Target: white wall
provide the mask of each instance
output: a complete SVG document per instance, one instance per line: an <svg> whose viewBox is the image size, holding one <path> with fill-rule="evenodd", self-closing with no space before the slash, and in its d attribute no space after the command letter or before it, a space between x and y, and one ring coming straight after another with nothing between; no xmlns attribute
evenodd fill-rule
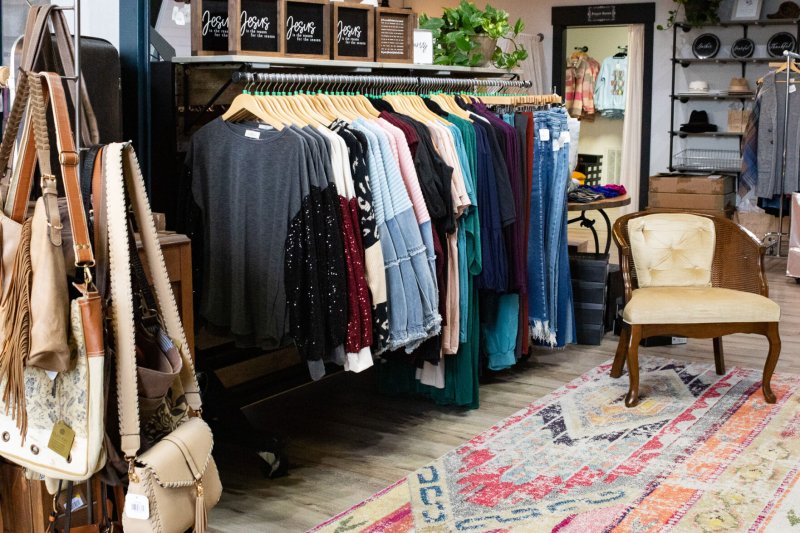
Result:
<svg viewBox="0 0 800 533"><path fill-rule="evenodd" d="M119 45L119 0L81 0L81 34L87 36L102 38L109 41L118 49ZM74 0L53 0L53 4L68 5L72 5ZM66 13L71 27L73 19L70 12ZM141 0L125 0L129 2L135 2Z"/></svg>

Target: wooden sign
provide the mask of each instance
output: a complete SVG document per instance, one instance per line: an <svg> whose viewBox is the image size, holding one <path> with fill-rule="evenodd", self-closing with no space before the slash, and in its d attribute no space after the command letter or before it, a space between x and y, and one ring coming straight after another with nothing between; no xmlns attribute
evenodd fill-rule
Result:
<svg viewBox="0 0 800 533"><path fill-rule="evenodd" d="M328 0L283 0L283 10L284 24L282 29L283 35L283 56L294 57L314 59L330 59L330 6Z"/></svg>
<svg viewBox="0 0 800 533"><path fill-rule="evenodd" d="M275 56L282 54L283 34L282 28L283 18L281 14L283 4L281 0L229 0L230 29L229 34L229 50L234 54Z"/></svg>
<svg viewBox="0 0 800 533"><path fill-rule="evenodd" d="M415 14L411 10L391 8L377 8L376 13L377 37L376 42L376 61L382 61L400 63L414 63L414 31L416 24Z"/></svg>
<svg viewBox="0 0 800 533"><path fill-rule="evenodd" d="M374 61L374 7L362 4L335 2L333 6L333 28L332 32L333 50L333 59L340 59Z"/></svg>
<svg viewBox="0 0 800 533"><path fill-rule="evenodd" d="M192 34L192 55L223 55L228 54L229 46L229 17L227 0L192 0L191 4Z"/></svg>

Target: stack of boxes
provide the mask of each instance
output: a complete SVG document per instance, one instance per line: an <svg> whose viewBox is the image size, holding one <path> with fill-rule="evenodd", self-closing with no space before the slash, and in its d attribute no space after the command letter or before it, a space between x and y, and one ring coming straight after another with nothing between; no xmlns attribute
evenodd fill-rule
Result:
<svg viewBox="0 0 800 533"><path fill-rule="evenodd" d="M731 218L735 210L736 204L735 177L727 175L704 175L658 174L649 178L649 208L654 208L678 211L691 211L716 215Z"/></svg>

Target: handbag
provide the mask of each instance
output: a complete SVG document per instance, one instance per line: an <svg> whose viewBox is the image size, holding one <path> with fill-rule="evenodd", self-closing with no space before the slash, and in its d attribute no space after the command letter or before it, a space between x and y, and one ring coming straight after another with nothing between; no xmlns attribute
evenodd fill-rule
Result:
<svg viewBox="0 0 800 533"><path fill-rule="evenodd" d="M130 144L112 143L104 149L104 175L111 279L112 313L117 355L117 379L121 448L128 463L128 486L123 517L123 527L126 533L181 533L192 527L199 533L205 532L207 525L207 511L219 501L222 490L218 472L212 456L213 436L209 427L200 417L202 406L192 360L166 269L137 159ZM174 429L141 455L141 433L136 364L135 315L132 290L129 234L127 230L125 190L129 191L135 219L138 224L147 265L151 273L163 328L180 353L183 365L173 385L197 416L170 420Z"/></svg>
<svg viewBox="0 0 800 533"><path fill-rule="evenodd" d="M6 148L14 139L26 109L36 148L34 163L38 160L42 178L42 197L37 200L33 216L23 221L27 213L22 211L18 220L0 213L3 294L0 303L0 380L3 386L0 401L0 456L49 478L79 481L87 479L104 464L103 386L104 348L102 329L102 304L93 284L91 270L94 263L76 172L77 156L70 131L66 100L60 77L51 73L27 74L21 81L0 148L0 169L7 170ZM63 253L66 230L59 212L56 182L50 168L50 150L45 115L48 98L54 116L57 144L67 203L76 269L83 275L83 282L73 284L80 294L70 302Z"/></svg>

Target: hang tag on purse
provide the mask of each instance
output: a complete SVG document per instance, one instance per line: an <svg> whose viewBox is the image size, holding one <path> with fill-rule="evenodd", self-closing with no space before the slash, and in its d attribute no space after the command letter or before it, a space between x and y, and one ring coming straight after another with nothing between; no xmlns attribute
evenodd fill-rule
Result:
<svg viewBox="0 0 800 533"><path fill-rule="evenodd" d="M146 496L142 495L128 493L125 498L124 512L126 516L132 519L145 520L149 519L149 501Z"/></svg>
<svg viewBox="0 0 800 533"><path fill-rule="evenodd" d="M75 431L73 430L62 421L58 421L54 426L47 447L66 459L68 459L71 451L75 436Z"/></svg>

